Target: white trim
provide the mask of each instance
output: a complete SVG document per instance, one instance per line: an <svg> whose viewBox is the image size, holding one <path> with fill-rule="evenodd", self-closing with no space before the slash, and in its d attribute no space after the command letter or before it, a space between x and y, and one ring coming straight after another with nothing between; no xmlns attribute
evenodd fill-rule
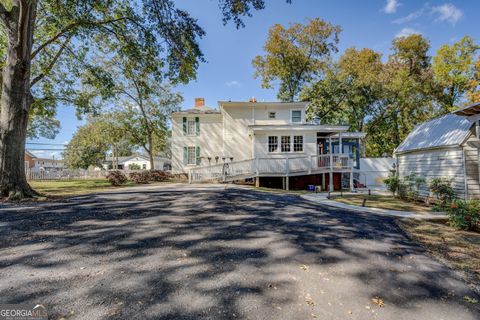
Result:
<svg viewBox="0 0 480 320"><path fill-rule="evenodd" d="M186 117L187 119L186 124L187 128L185 136L190 136L188 137L197 136L196 129L196 117ZM193 129L193 133L189 133L189 122L193 122L194 124Z"/></svg>
<svg viewBox="0 0 480 320"><path fill-rule="evenodd" d="M303 124L304 122L304 113L302 109L291 109L290 112L290 123L293 124ZM293 119L293 112L297 112L299 111L300 113L300 121L298 122L294 122Z"/></svg>
<svg viewBox="0 0 480 320"><path fill-rule="evenodd" d="M284 155L299 154L305 154L305 145L306 141L305 138L306 138L304 134L284 134L282 135L267 135L266 138L267 136L266 142L267 146L266 151L267 149L267 154L275 155L286 154ZM281 137L283 136L289 136L290 138L290 151L281 151ZM297 136L302 136L302 144L303 146L302 151L294 151L294 137ZM269 137L277 137L277 151L275 151L271 152L269 146Z"/></svg>

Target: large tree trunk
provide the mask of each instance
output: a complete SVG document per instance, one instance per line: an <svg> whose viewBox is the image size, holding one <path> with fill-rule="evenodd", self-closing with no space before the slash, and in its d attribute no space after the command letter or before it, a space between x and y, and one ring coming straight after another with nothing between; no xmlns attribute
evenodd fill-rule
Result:
<svg viewBox="0 0 480 320"><path fill-rule="evenodd" d="M31 68L31 56L36 5L36 1L28 0L15 0L11 12L3 12L1 19L8 38L7 59L2 72L2 89L0 119L0 196L6 196L10 199L18 199L37 195L27 183L24 165L25 143L29 113L33 98L31 94L30 82Z"/></svg>

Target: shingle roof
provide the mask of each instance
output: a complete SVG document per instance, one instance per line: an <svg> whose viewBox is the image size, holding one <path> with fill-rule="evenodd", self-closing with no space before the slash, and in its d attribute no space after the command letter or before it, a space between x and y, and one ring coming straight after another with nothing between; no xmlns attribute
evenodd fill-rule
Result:
<svg viewBox="0 0 480 320"><path fill-rule="evenodd" d="M469 136L472 123L464 117L458 116L454 114L448 114L421 124L416 127L399 146L395 151L395 153L400 153L418 150L427 149L445 146L451 146L460 145Z"/></svg>

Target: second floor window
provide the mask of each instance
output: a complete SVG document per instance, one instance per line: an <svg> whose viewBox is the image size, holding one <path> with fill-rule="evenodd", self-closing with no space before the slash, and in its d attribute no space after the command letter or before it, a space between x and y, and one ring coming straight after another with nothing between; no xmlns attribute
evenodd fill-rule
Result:
<svg viewBox="0 0 480 320"><path fill-rule="evenodd" d="M292 110L291 113L291 122L294 123L301 123L302 121L302 111L300 110Z"/></svg>
<svg viewBox="0 0 480 320"><path fill-rule="evenodd" d="M194 119L188 119L187 124L187 135L196 135L196 123Z"/></svg>

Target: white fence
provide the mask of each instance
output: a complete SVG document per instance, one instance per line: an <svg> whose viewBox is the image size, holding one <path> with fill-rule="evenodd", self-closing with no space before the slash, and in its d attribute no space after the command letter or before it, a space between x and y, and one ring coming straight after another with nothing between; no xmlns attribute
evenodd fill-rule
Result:
<svg viewBox="0 0 480 320"><path fill-rule="evenodd" d="M26 170L26 174L27 180L72 180L85 179L104 178L108 173L108 171L102 170L72 170L65 169L61 170L42 170L36 171L30 170Z"/></svg>

